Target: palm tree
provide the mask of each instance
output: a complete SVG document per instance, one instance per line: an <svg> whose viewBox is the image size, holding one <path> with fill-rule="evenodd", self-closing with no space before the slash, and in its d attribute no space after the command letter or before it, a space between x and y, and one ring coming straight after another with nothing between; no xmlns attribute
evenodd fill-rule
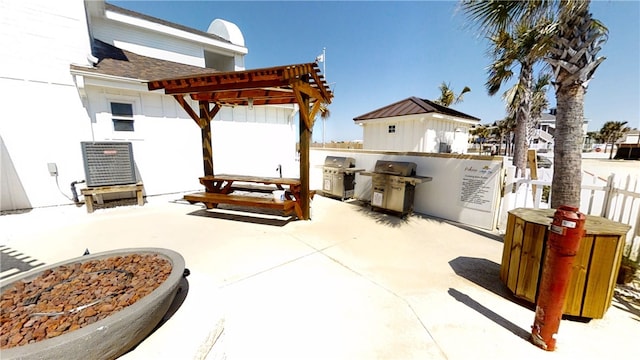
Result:
<svg viewBox="0 0 640 360"><path fill-rule="evenodd" d="M529 120L526 127L526 145L530 146L536 129L542 116L542 112L548 108L549 104L547 97L547 88L550 83L551 75L548 73L541 73L533 83L531 91L531 107ZM505 92L502 97L506 104L508 116L506 117L515 119L518 107L519 101L518 97L520 93L518 91L518 83Z"/></svg>
<svg viewBox="0 0 640 360"><path fill-rule="evenodd" d="M547 96L547 89L551 82L551 74L547 73L541 73L535 81L532 91L532 96L531 119L529 128L530 132L528 134L528 144L530 144L531 139L542 117L542 113L549 108L549 102Z"/></svg>
<svg viewBox="0 0 640 360"><path fill-rule="evenodd" d="M553 33L552 46L549 56L546 60L552 68L557 104L554 155L554 170L552 188L553 196L551 206L556 209L561 205L579 207L580 203L582 154L581 149L583 139L584 95L596 69L605 58L597 56L601 44L607 39L607 30L602 24L592 18L589 9L590 1L578 1L558 2L556 27Z"/></svg>
<svg viewBox="0 0 640 360"><path fill-rule="evenodd" d="M322 119L322 123L323 127L322 132L323 139L322 140L322 146L324 149L325 145L325 126L326 118L327 120L330 116L330 111L328 107L328 104L324 103L322 103L319 108L320 118Z"/></svg>
<svg viewBox="0 0 640 360"><path fill-rule="evenodd" d="M474 143L479 143L480 145L479 153L483 152L482 151L483 144L490 135L490 132L488 127L484 125L479 125L478 127L474 128L469 131L470 135L474 138Z"/></svg>
<svg viewBox="0 0 640 360"><path fill-rule="evenodd" d="M515 141L513 163L522 175L526 167L527 131L530 125L532 104L533 68L536 63L541 60L546 51L548 37L545 32L539 30L547 25L547 20L541 20L532 26L527 21L521 21L513 27L512 33L506 30L499 30L491 35L493 64L489 67L489 78L486 84L489 95L495 95L502 85L510 79L516 66L519 66L519 75L517 84L513 87L511 101L508 106L508 112L515 115L516 125L514 143Z"/></svg>
<svg viewBox="0 0 640 360"><path fill-rule="evenodd" d="M586 134L589 144L593 144L602 143L605 141L603 136L600 131L590 131Z"/></svg>
<svg viewBox="0 0 640 360"><path fill-rule="evenodd" d="M512 155L513 148L511 138L512 140L512 134L516 128L515 116L508 116L504 119L496 122L494 130L495 135L499 137L500 143L498 153L501 153L502 148L502 144L505 143L505 150L504 152L505 156Z"/></svg>
<svg viewBox="0 0 640 360"><path fill-rule="evenodd" d="M456 96L450 86L450 84L448 84L443 81L439 87L441 94L439 98L433 101L436 103L443 106L449 107L450 105L459 103L463 101L463 95L472 90L466 85L463 90Z"/></svg>
<svg viewBox="0 0 640 360"><path fill-rule="evenodd" d="M612 159L613 155L613 148L616 141L623 137L624 133L630 130L626 126L627 122L607 121L603 126L600 131L600 133L605 143L605 149L607 144L611 144L611 147L609 159Z"/></svg>
<svg viewBox="0 0 640 360"><path fill-rule="evenodd" d="M552 68L557 103L554 156L554 170L552 182L552 200L551 207L556 208L561 205L579 207L581 182L581 159L582 127L584 115L584 93L599 64L604 61L604 57L597 57L601 44L606 41L607 30L601 23L591 17L589 10L590 0L493 1L463 0L462 5L471 20L492 35L514 28L512 24L526 23L530 25L546 19L551 21L546 27L538 28L540 32L549 35L550 45L545 60Z"/></svg>

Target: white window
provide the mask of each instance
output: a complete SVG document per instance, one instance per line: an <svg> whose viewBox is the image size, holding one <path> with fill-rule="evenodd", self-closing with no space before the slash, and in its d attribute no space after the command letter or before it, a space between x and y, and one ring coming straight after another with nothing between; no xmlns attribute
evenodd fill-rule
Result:
<svg viewBox="0 0 640 360"><path fill-rule="evenodd" d="M388 133L395 133L396 131L396 125L389 125L388 128Z"/></svg>
<svg viewBox="0 0 640 360"><path fill-rule="evenodd" d="M114 131L123 131L134 132L133 106L131 103L125 103L111 102L111 111Z"/></svg>

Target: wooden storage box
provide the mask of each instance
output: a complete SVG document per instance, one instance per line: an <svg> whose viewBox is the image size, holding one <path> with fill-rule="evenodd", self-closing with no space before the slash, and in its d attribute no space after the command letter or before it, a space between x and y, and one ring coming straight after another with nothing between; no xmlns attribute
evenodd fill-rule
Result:
<svg viewBox="0 0 640 360"><path fill-rule="evenodd" d="M602 318L611 303L616 283L616 279L629 226L600 217L587 215L585 225L585 234L581 241L574 263L564 306L564 314L588 318ZM555 209L538 209L518 208L509 212L504 242L500 274L501 281L506 284L516 297L535 303L542 272L548 234L548 228L552 221Z"/></svg>

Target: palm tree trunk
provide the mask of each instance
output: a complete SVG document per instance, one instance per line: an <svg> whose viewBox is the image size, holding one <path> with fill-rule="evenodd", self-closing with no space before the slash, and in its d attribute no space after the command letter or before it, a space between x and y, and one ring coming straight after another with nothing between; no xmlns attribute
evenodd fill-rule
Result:
<svg viewBox="0 0 640 360"><path fill-rule="evenodd" d="M514 149L513 164L517 169L516 176L523 176L525 175L527 148L526 137L531 108L531 88L533 76L532 71L532 67L530 64L522 63L521 66L518 90L520 99L516 113L516 126L514 144Z"/></svg>
<svg viewBox="0 0 640 360"><path fill-rule="evenodd" d="M615 141L611 140L610 156L609 157L610 161L613 157L613 150ZM606 149L606 146L605 147Z"/></svg>
<svg viewBox="0 0 640 360"><path fill-rule="evenodd" d="M581 174L581 148L583 134L584 100L585 89L580 85L562 86L556 94L557 105L554 154L554 168L551 191L552 195L551 207L556 209L562 205L570 206L578 208L580 206Z"/></svg>

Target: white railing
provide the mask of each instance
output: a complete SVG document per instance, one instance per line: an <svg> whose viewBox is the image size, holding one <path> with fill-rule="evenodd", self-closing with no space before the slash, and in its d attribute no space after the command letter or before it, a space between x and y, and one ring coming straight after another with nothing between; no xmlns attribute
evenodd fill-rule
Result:
<svg viewBox="0 0 640 360"><path fill-rule="evenodd" d="M547 142L552 142L553 140L553 135L543 130L539 129L538 130L537 134L539 138Z"/></svg>
<svg viewBox="0 0 640 360"><path fill-rule="evenodd" d="M580 211L586 214L604 217L608 219L629 225L631 228L627 234L624 255L636 262L640 262L640 179L629 175L622 177L616 178L615 174L611 174L606 180L590 174L583 173L583 180L581 188L581 202ZM551 201L552 194L550 190L551 181L547 180L515 179L508 172L500 218L506 219L507 211L520 207L541 208L548 208ZM503 220L501 220L501 228L504 228Z"/></svg>

